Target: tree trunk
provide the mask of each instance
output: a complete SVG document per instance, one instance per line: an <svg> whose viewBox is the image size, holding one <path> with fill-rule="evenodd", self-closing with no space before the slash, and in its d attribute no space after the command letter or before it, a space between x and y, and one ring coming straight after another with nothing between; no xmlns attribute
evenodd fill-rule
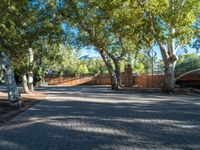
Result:
<svg viewBox="0 0 200 150"><path fill-rule="evenodd" d="M119 86L117 80L116 74L110 61L107 57L105 53L103 51L99 51L101 56L102 56L103 59L106 65L110 75L112 89L115 90L119 89Z"/></svg>
<svg viewBox="0 0 200 150"><path fill-rule="evenodd" d="M176 80L174 76L175 70L175 62L170 62L172 63L167 63L169 64L165 66L165 73L164 86L163 84L162 90L167 93L173 92L174 87L175 89L175 84Z"/></svg>
<svg viewBox="0 0 200 150"><path fill-rule="evenodd" d="M22 82L23 88L25 93L29 94L30 92L28 86L27 80L27 76L25 72L22 76Z"/></svg>
<svg viewBox="0 0 200 150"><path fill-rule="evenodd" d="M176 76L176 81L185 76L192 73L200 71L200 68L194 70L192 70L184 73L177 77Z"/></svg>
<svg viewBox="0 0 200 150"><path fill-rule="evenodd" d="M33 71L29 71L28 74L28 87L30 91L30 92L34 91L33 78Z"/></svg>
<svg viewBox="0 0 200 150"><path fill-rule="evenodd" d="M163 88L162 86L162 91L167 92L165 93L169 93L173 92L174 87L175 89L175 84L176 80L174 76L176 61L177 61L177 57L175 53L175 51L172 45L171 48L172 49L167 49L164 45L164 44L158 42L162 56L164 64L165 70L165 78Z"/></svg>
<svg viewBox="0 0 200 150"><path fill-rule="evenodd" d="M6 54L0 53L0 63L2 66L2 68L3 70L6 83L8 92L8 97L9 101L14 102L19 102L20 100L20 94L15 81L14 74L14 73L11 67L10 63L8 59L5 55Z"/></svg>
<svg viewBox="0 0 200 150"><path fill-rule="evenodd" d="M111 84L112 89L114 90L118 90L119 89L119 85L118 85L116 76L114 71L112 71L111 73L110 71Z"/></svg>
<svg viewBox="0 0 200 150"><path fill-rule="evenodd" d="M39 68L38 72L40 85L43 86L45 85L45 76L44 71L45 71L43 59L44 56L42 55L44 55L43 50L43 48L41 49L42 51L40 54Z"/></svg>
<svg viewBox="0 0 200 150"><path fill-rule="evenodd" d="M0 66L0 85L3 81L3 75L4 77L3 73L2 66Z"/></svg>
<svg viewBox="0 0 200 150"><path fill-rule="evenodd" d="M118 59L114 59L116 60L113 60L115 67L115 75L116 73L117 82L118 86L121 86L121 79L120 66L120 60Z"/></svg>
<svg viewBox="0 0 200 150"><path fill-rule="evenodd" d="M29 54L28 52L29 56L29 64L28 79L28 87L30 91L33 91L34 90L33 81L33 63L34 59L33 52L32 48L29 48Z"/></svg>

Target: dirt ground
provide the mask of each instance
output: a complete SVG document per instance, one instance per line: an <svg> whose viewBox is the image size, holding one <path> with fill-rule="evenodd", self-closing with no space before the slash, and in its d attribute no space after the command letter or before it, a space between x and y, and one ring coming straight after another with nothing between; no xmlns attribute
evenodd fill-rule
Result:
<svg viewBox="0 0 200 150"><path fill-rule="evenodd" d="M8 101L7 97L7 93L1 92L0 93L0 125L1 125L5 123L16 116L17 115L25 110L29 108L38 102L39 102L45 98L46 94L44 93L38 92L34 92L30 94L27 94L21 93L22 99L22 104L20 108L17 108L17 105L12 103Z"/></svg>

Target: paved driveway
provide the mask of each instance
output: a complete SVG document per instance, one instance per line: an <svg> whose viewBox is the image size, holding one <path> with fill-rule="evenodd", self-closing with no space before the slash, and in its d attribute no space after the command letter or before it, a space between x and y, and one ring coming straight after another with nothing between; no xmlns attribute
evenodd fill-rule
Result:
<svg viewBox="0 0 200 150"><path fill-rule="evenodd" d="M146 149L200 149L200 97L196 97L183 95L176 95L168 96L163 94L124 92L114 92L108 89L101 87L49 87L42 90L49 93L45 100L39 103L30 109L21 114L4 126L0 126L0 150L87 150L113 150Z"/></svg>

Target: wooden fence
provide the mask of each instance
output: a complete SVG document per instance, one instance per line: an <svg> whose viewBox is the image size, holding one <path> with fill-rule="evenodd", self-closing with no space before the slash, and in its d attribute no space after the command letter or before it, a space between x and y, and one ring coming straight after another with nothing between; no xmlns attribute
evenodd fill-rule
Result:
<svg viewBox="0 0 200 150"><path fill-rule="evenodd" d="M133 86L136 87L155 88L159 88L163 86L164 79L164 75L153 75L152 77L152 74L139 74L141 75L137 75L133 76Z"/></svg>
<svg viewBox="0 0 200 150"><path fill-rule="evenodd" d="M72 86L84 84L90 84L88 85L96 84L96 77L94 76L88 76L84 77L60 77L50 78L46 78L45 81L46 81L48 85L59 85L63 86L61 85L65 86L63 85L68 86Z"/></svg>
<svg viewBox="0 0 200 150"><path fill-rule="evenodd" d="M50 78L46 78L46 80L45 80L48 84L49 85L57 85L66 86L85 85L110 85L111 83L109 75L97 75L95 76L76 77L64 77ZM153 75L153 76L150 74L140 74L138 75L133 75L132 80L132 84L134 87L153 88L159 88L163 86L164 79L164 75ZM192 75L188 75L180 79L179 79L177 83L192 83L200 85L200 74L190 74ZM123 72L121 77L122 81L122 85L125 84L126 80L126 76Z"/></svg>

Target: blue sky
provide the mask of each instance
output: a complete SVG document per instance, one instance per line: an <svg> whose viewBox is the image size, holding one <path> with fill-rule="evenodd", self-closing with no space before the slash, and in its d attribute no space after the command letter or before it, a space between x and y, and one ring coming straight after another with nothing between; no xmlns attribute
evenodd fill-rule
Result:
<svg viewBox="0 0 200 150"><path fill-rule="evenodd" d="M101 57L99 53L95 50L92 48L82 48L81 51L82 52L81 56L88 55L91 57Z"/></svg>
<svg viewBox="0 0 200 150"><path fill-rule="evenodd" d="M101 57L97 51L92 48L82 48L81 51L82 52L81 56L88 55L91 57ZM157 55L158 58L161 59L162 59L160 51L158 46L155 45L153 48L154 51L156 51ZM188 46L186 46L186 47L188 51L188 53L196 53L196 49L192 48ZM184 52L183 48L179 48L177 51L177 54L180 55L180 54L184 54Z"/></svg>

